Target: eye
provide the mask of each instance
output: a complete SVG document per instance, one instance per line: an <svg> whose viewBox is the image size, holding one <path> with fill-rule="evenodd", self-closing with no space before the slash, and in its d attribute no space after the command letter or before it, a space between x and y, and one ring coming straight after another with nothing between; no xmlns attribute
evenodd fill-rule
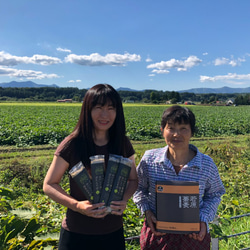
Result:
<svg viewBox="0 0 250 250"><path fill-rule="evenodd" d="M101 105L97 105L96 104L95 109L101 109L103 107Z"/></svg>
<svg viewBox="0 0 250 250"><path fill-rule="evenodd" d="M108 110L112 110L111 111L116 109L112 106L110 106L109 105Z"/></svg>
<svg viewBox="0 0 250 250"><path fill-rule="evenodd" d="M167 130L171 130L170 131L174 129L173 127L167 127Z"/></svg>

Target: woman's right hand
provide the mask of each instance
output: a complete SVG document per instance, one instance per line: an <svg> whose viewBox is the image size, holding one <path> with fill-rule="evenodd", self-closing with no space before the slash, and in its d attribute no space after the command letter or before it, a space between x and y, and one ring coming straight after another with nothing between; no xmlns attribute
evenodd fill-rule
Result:
<svg viewBox="0 0 250 250"><path fill-rule="evenodd" d="M108 214L107 207L102 207L106 204L105 203L101 203L93 204L87 200L83 200L85 201L78 201L76 208L77 212L78 212L84 215L95 218L103 218Z"/></svg>
<svg viewBox="0 0 250 250"><path fill-rule="evenodd" d="M145 210L145 213L147 224L150 228L153 234L157 236L162 236L166 234L167 233L163 233L156 231L156 221L157 221L155 216L151 210L147 210L146 212Z"/></svg>

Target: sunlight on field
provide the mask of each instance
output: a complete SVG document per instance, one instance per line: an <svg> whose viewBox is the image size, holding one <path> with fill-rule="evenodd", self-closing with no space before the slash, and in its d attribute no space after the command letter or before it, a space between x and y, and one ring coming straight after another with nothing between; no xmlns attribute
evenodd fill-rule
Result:
<svg viewBox="0 0 250 250"><path fill-rule="evenodd" d="M0 145L16 145L20 146L29 145L56 144L74 129L80 114L81 107L82 103L0 103L1 118L0 123L1 128ZM250 106L227 107L205 106L194 105L188 107L195 113L197 122L197 131L194 137L214 137L223 136L242 135L250 133ZM130 104L124 103L124 111L127 134L131 140L140 141L146 141L154 139L161 139L160 124L161 117L163 112L170 105Z"/></svg>
<svg viewBox="0 0 250 250"><path fill-rule="evenodd" d="M3 106L80 106L83 104L79 103L65 103L49 102L2 102L1 104L0 102L0 107Z"/></svg>
<svg viewBox="0 0 250 250"><path fill-rule="evenodd" d="M36 237L52 234L60 232L61 220L65 213L64 208L52 202L42 194L42 183L47 169L51 162L56 148L63 138L72 131L79 117L82 103L0 103L0 182L6 187L13 189L16 194L16 200L10 201L13 210L21 208L27 209L36 208L37 214L33 216L39 218L42 228L42 233L37 233ZM201 152L208 154L213 158L220 172L226 191L218 210L221 220L219 225L221 229L220 236L227 235L248 230L249 218L229 224L227 217L249 213L249 169L250 127L250 106L226 107L196 106L187 106L196 114L198 131L190 142L197 146ZM136 151L135 157L137 165L146 150L165 146L165 142L160 132L160 121L163 111L170 105L130 104L124 103L124 110L127 132ZM139 212L132 201L128 206L124 216L125 231L126 237L134 236L140 234L142 219ZM227 242L220 240L220 249L232 249L236 246L246 247L250 245L249 235L231 238ZM139 249L138 245L129 244L127 249ZM62 183L68 188L67 175ZM42 216L38 215L43 211Z"/></svg>

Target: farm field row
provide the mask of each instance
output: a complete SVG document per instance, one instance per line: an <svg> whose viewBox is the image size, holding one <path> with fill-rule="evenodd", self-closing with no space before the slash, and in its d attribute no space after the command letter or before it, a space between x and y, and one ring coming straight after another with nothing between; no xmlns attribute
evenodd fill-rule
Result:
<svg viewBox="0 0 250 250"><path fill-rule="evenodd" d="M38 229L36 228L30 234L26 246L31 245L32 239L43 239L49 243L53 244L57 244L61 221L65 213L65 208L57 204L44 195L42 191L42 183L48 167L52 160L56 147L51 145L38 145L28 147L0 146L0 194L2 186L13 190L12 198L7 200L3 199L0 203L0 212L4 215L0 221L2 226L9 219L9 227L6 226L6 232L0 229L0 244L5 232L7 234L14 222L13 217L15 213L15 222L27 223L35 218L38 224ZM220 137L192 138L191 143L197 146L201 152L208 154L213 158L217 166L226 189L226 193L223 197L218 212L220 216L219 223L219 228L210 231L213 235L216 234L221 237L250 230L249 229L250 221L250 216L235 220L228 220L232 216L245 214L250 212L249 194L250 186L249 178L250 174L250 151L250 134L230 137ZM140 214L134 203L130 200L124 215L124 222L125 236L128 237L139 235L143 219ZM146 149L161 147L165 145L164 138L147 141L131 141L136 151L135 159L137 165ZM239 236L220 241L220 249L240 249L250 247L250 241L249 234ZM140 248L136 242L127 242L127 250L139 250ZM66 191L69 188L68 183L68 176L66 174L61 182ZM17 236L11 242L17 244L23 245Z"/></svg>
<svg viewBox="0 0 250 250"><path fill-rule="evenodd" d="M37 145L49 144L56 145L66 136L72 131L79 117L81 104L33 103L0 103L0 145L14 145L18 146ZM239 106L235 107L217 106L188 106L195 113L197 120L197 126L198 130L194 137L206 137L229 136L250 134L250 106ZM163 105L124 104L124 111L126 123L127 133L131 140L144 141L161 138L160 127L160 121L163 111L169 106Z"/></svg>

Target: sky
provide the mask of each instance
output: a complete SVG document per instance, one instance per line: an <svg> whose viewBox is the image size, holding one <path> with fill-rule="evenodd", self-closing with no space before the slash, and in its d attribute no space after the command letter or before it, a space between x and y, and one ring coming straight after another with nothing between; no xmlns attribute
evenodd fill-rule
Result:
<svg viewBox="0 0 250 250"><path fill-rule="evenodd" d="M47 0L0 0L0 83L15 81L32 81L38 84L55 84L61 87L76 87L80 89L85 89L99 83L107 83L116 88L128 88L136 90L152 89L166 91L179 91L194 88L219 88L225 86L233 88L243 88L250 87L250 1L244 0L150 0Z"/></svg>

